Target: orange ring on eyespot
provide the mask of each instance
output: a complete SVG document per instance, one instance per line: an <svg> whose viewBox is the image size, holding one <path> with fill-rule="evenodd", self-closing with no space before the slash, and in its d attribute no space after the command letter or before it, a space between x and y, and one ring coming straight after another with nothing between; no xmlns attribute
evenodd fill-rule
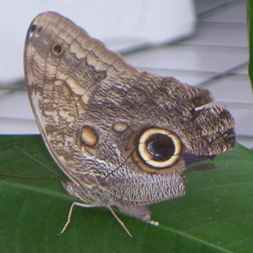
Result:
<svg viewBox="0 0 253 253"><path fill-rule="evenodd" d="M152 167L156 169L163 169L171 167L174 164L179 160L182 149L182 144L178 137L173 133L168 130L161 128L150 128L145 131L140 137L138 145L138 153L140 157L146 164L147 165ZM174 145L174 150L175 148L173 155L168 159L164 161L159 161L155 160L147 149L147 142L150 138L151 136L156 134L159 134L164 135L170 138Z"/></svg>

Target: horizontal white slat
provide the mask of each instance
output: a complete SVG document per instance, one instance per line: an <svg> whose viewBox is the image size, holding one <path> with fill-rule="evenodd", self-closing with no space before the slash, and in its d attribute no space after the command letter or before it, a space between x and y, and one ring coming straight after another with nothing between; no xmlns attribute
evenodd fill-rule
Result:
<svg viewBox="0 0 253 253"><path fill-rule="evenodd" d="M172 69L191 70L199 71L216 72L220 73L225 71L239 64L248 60L248 49L246 48L221 47L217 46L204 46L176 45L168 46L151 50L149 50L130 55L125 57L128 62L134 65L139 67Z"/></svg>
<svg viewBox="0 0 253 253"><path fill-rule="evenodd" d="M103 1L99 0L85 1L80 0L70 1L66 0L58 1L57 0L43 1L26 0L25 2L10 0L5 2L0 17L0 26L1 40L0 55L2 60L0 62L0 81L9 81L23 76L23 51L26 32L30 23L35 16L42 12L50 10L58 12L71 19L93 36L107 43L108 46L114 49L124 49L145 43L161 43L165 41L170 41L180 37L184 37L192 33L195 23L195 16L193 4L193 0L168 1L158 0L155 1L151 0L131 0L125 1L111 0Z"/></svg>

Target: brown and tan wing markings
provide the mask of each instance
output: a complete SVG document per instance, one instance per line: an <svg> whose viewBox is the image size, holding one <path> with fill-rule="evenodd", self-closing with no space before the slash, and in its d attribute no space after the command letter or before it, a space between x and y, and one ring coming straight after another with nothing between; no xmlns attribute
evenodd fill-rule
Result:
<svg viewBox="0 0 253 253"><path fill-rule="evenodd" d="M51 12L37 16L31 24L42 28L41 34L45 36L36 40L36 33L33 38L28 36L25 51L25 69L29 94L31 99L31 103L44 139L52 155L58 164L67 175L74 179L76 170L80 170L81 162L78 157L85 155L90 157L91 153L88 150L81 148L78 134L85 123L79 120L84 117L91 93L100 82L110 83L119 81L123 76L131 74L138 77L139 72L127 64L116 54L105 48L104 44L97 40L90 37L84 30L73 24L73 22L57 14ZM53 40L60 44L66 52L62 57L56 58L52 58L51 45Z"/></svg>

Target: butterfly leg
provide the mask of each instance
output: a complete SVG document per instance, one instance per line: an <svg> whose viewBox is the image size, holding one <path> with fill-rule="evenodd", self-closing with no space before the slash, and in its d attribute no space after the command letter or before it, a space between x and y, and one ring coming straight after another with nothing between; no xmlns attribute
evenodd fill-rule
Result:
<svg viewBox="0 0 253 253"><path fill-rule="evenodd" d="M60 234L63 234L65 232L71 221L71 219L74 207L76 206L88 208L89 207L94 207L90 205L89 205L79 202L73 202L70 207L68 212L67 219L63 227L60 232Z"/></svg>
<svg viewBox="0 0 253 253"><path fill-rule="evenodd" d="M159 222L151 220L151 212L147 206L117 206L119 210L127 215L141 220L152 225L158 226L159 224Z"/></svg>
<svg viewBox="0 0 253 253"><path fill-rule="evenodd" d="M79 202L77 201L72 203L72 205L70 206L66 222L60 233L61 235L66 230L71 221L71 217L72 215L73 209L75 206L86 207L96 207L100 206L107 207L110 211L114 217L119 223L130 237L132 237L131 233L129 231L126 226L123 222L118 216L111 206L105 205L102 203L98 201L91 200L90 195L92 194L87 194L84 187L80 189L77 185L70 181L66 181L68 182L62 182L63 185L66 191L73 196L80 199L85 202Z"/></svg>
<svg viewBox="0 0 253 253"><path fill-rule="evenodd" d="M108 206L108 208L113 216L118 222L128 235L128 236L133 237L131 233L128 229L124 222L122 221L114 210L111 206Z"/></svg>
<svg viewBox="0 0 253 253"><path fill-rule="evenodd" d="M73 202L70 207L69 210L67 217L67 219L64 225L59 234L63 234L65 232L71 221L71 219L74 207L76 206L88 208L89 207L93 207L95 206L85 204L80 202ZM132 235L123 222L118 216L115 212L111 206L108 206L108 208L112 214L119 223L130 237L132 237Z"/></svg>

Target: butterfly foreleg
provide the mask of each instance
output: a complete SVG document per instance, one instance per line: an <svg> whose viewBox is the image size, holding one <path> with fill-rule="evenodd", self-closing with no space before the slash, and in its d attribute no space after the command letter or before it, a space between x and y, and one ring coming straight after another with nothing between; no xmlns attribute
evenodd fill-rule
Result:
<svg viewBox="0 0 253 253"><path fill-rule="evenodd" d="M66 221L62 229L61 228L60 234L63 234L65 232L71 221L71 219L74 207L76 206L88 208L93 207L95 206L85 204L80 202L73 202L70 207L68 213Z"/></svg>

